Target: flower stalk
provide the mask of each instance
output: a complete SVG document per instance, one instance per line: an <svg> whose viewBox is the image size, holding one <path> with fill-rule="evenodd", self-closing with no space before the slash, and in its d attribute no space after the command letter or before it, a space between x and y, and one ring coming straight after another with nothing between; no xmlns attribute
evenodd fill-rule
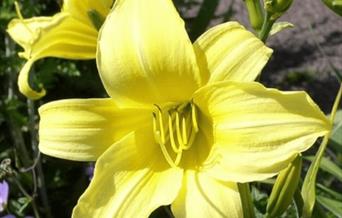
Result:
<svg viewBox="0 0 342 218"><path fill-rule="evenodd" d="M258 37L259 37L261 41L266 42L267 39L271 30L273 25L277 19L277 18L274 17L273 14L267 11L266 10L264 21L261 30L259 32Z"/></svg>
<svg viewBox="0 0 342 218"><path fill-rule="evenodd" d="M262 26L260 31L259 32L258 37L264 42L266 42L273 25L277 19L278 19L288 10L291 5L293 1L294 0L265 0L264 3L265 10L265 14Z"/></svg>
<svg viewBox="0 0 342 218"><path fill-rule="evenodd" d="M238 183L238 188L240 195L243 212L243 217L246 218L255 218L256 216L255 217L253 202L250 190L249 185L248 183Z"/></svg>
<svg viewBox="0 0 342 218"><path fill-rule="evenodd" d="M303 218L310 218L315 204L316 194L316 187L315 189L317 175L319 168L320 163L322 159L326 148L330 137L332 132L331 129L324 137L322 142L316 155L310 166L308 171L305 177L303 185L301 192L303 199L304 203L303 208ZM335 99L330 118L331 123L333 123L341 98L342 94L342 84L341 82L340 86L336 99Z"/></svg>

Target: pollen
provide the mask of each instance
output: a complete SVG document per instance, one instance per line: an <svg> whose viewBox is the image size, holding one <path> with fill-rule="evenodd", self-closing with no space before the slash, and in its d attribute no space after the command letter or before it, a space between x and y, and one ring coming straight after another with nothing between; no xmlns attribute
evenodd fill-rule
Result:
<svg viewBox="0 0 342 218"><path fill-rule="evenodd" d="M192 146L195 140L197 134L199 130L197 120L197 111L196 106L191 102L170 106L164 106L154 105L155 109L152 115L153 123L153 128L154 136L156 143L160 145L161 150L168 164L172 167L178 167L182 159L183 153L185 150L189 150Z"/></svg>

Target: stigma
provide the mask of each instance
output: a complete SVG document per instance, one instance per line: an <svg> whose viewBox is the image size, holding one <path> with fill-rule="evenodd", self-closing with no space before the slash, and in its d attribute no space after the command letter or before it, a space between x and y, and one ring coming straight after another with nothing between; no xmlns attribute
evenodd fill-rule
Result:
<svg viewBox="0 0 342 218"><path fill-rule="evenodd" d="M187 103L160 106L155 104L155 108L152 114L153 124L153 128L154 138L157 144L159 144L163 155L168 164L172 167L177 167L180 165L184 151L189 150L192 146L195 140L197 134L199 130L197 119L197 110L195 105L191 102L187 102Z"/></svg>

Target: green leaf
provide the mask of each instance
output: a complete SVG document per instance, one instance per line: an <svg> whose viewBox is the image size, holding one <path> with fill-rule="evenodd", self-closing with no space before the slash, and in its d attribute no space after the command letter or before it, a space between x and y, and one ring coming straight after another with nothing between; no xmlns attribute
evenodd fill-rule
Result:
<svg viewBox="0 0 342 218"><path fill-rule="evenodd" d="M264 218L264 214L266 213L266 208L267 204L268 196L265 192L263 192L260 190L255 186L251 186L252 197L254 206L255 207L256 217L260 217Z"/></svg>
<svg viewBox="0 0 342 218"><path fill-rule="evenodd" d="M333 162L327 158L325 157L323 157L320 164L320 168L325 171L331 174L336 177L336 178L342 182L342 169L337 165ZM305 159L312 161L314 160L314 156L308 156L310 157L305 157Z"/></svg>
<svg viewBox="0 0 342 218"><path fill-rule="evenodd" d="M317 201L325 208L334 214L338 217L342 217L342 202L331 199L327 197L321 196L317 196Z"/></svg>
<svg viewBox="0 0 342 218"><path fill-rule="evenodd" d="M294 194L294 201L298 216L298 217L302 217L303 205L304 204L303 199L299 188L298 186Z"/></svg>
<svg viewBox="0 0 342 218"><path fill-rule="evenodd" d="M335 191L326 187L323 185L318 183L317 186L321 191L329 195L335 199L341 201L342 201L342 194Z"/></svg>
<svg viewBox="0 0 342 218"><path fill-rule="evenodd" d="M324 136L323 140L320 145L319 149L316 154L314 159L313 160L305 177L302 188L301 193L304 202L303 209L303 218L311 218L313 207L314 209L316 194L316 188L315 184L316 184L317 173L326 148L331 134L330 130L327 135ZM342 84L341 84L337 95L335 99L331 114L330 121L334 122L337 109L338 108L342 95Z"/></svg>
<svg viewBox="0 0 342 218"><path fill-rule="evenodd" d="M303 205L303 218L310 218L315 204L316 195L316 191L315 186L316 182L317 174L324 151L327 145L328 140L330 135L326 135L323 140L315 157L311 164L307 173L304 179L303 186L302 185L301 196L302 194L304 204Z"/></svg>
<svg viewBox="0 0 342 218"><path fill-rule="evenodd" d="M295 27L293 26L295 25L289 22L277 22L275 23L274 23L271 30L269 34L271 36L276 34L281 31L287 29Z"/></svg>
<svg viewBox="0 0 342 218"><path fill-rule="evenodd" d="M329 143L330 144L335 147L338 151L342 152L342 110L338 110L336 113L335 119L334 122L334 128L333 128Z"/></svg>

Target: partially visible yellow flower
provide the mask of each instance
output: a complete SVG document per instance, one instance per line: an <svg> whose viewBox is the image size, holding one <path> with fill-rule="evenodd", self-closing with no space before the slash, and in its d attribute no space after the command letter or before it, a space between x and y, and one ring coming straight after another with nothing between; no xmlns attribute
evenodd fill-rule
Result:
<svg viewBox="0 0 342 218"><path fill-rule="evenodd" d="M36 60L47 57L54 57L72 59L91 59L95 58L98 31L91 19L91 15L95 13L99 16L105 18L113 4L113 0L65 0L62 11L51 17L35 17L24 20L18 10L19 19L14 19L9 23L7 31L14 41L23 47L24 51L19 53L19 56L28 60L21 70L19 74L18 84L20 92L31 99L39 99L45 95L45 91L43 87L38 91L32 89L29 84L29 74L31 67Z"/></svg>
<svg viewBox="0 0 342 218"><path fill-rule="evenodd" d="M240 197L236 183L262 180L273 176L286 167L301 152L309 148L319 136L324 135L332 125L305 92L283 92L265 87L253 81L258 75L272 53L262 42L236 22L230 22L216 26L205 33L192 45L182 22L171 0L118 0L105 22L99 37L97 60L100 75L110 98L104 99L83 99L65 100L48 103L40 108L40 150L45 154L65 159L83 161L97 160L94 178L74 209L72 217L99 217L103 218L122 217L148 217L152 211L162 205L170 205L175 217L206 218L226 217L243 218ZM115 34L119 29L121 34Z"/></svg>

